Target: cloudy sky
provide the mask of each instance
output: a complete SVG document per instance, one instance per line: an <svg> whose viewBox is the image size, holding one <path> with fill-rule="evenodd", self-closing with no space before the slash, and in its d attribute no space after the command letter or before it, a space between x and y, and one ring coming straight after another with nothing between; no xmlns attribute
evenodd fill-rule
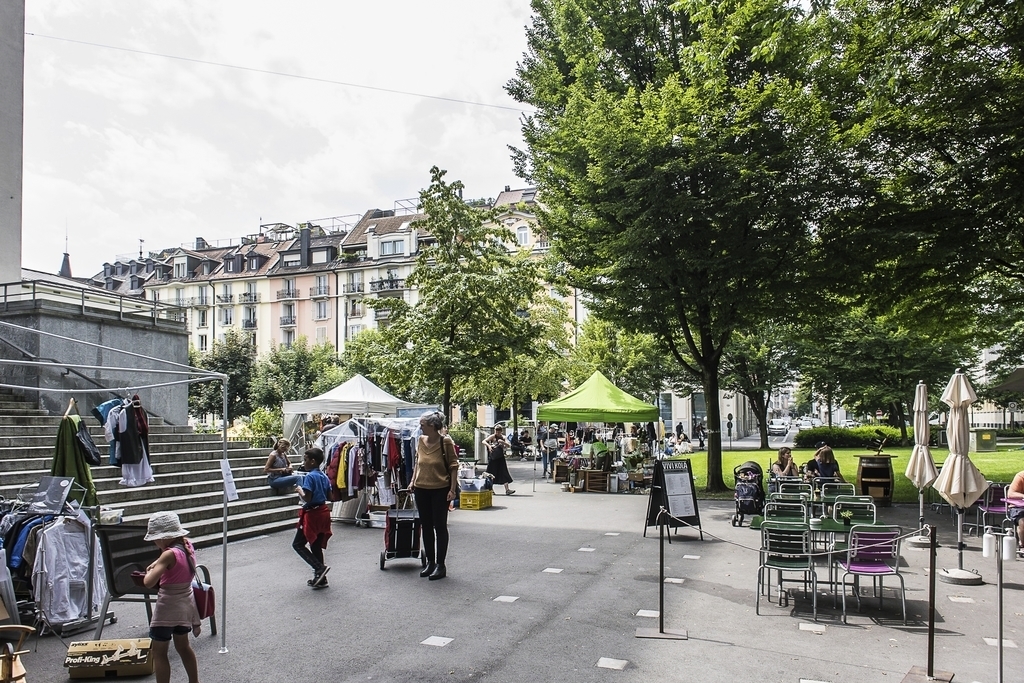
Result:
<svg viewBox="0 0 1024 683"><path fill-rule="evenodd" d="M91 276L117 256L138 255L140 238L146 251L187 243L200 236L211 242L256 233L261 223L287 223L393 207L395 200L416 197L435 163L466 184L468 197L494 197L505 185L524 186L514 175L507 146L521 144L519 107L503 90L525 48L530 0L292 0L286 3L259 0L26 0L25 156L23 266L55 273L67 240L74 276ZM370 88L435 96L424 97Z"/></svg>

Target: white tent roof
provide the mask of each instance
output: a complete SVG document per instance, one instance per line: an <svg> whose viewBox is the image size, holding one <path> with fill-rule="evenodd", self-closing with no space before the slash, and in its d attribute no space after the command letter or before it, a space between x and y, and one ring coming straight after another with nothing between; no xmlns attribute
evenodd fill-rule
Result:
<svg viewBox="0 0 1024 683"><path fill-rule="evenodd" d="M319 396L299 401L287 401L283 403L283 411L284 415L295 414L327 413L359 415L371 414L396 415L399 408L414 408L420 405L398 399L377 386L360 374L356 374L351 379Z"/></svg>

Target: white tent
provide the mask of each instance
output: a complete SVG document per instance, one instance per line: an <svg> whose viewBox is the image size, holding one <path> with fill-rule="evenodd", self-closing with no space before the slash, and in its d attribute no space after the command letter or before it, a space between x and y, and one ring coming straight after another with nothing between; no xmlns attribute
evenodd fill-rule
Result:
<svg viewBox="0 0 1024 683"><path fill-rule="evenodd" d="M283 403L284 425L284 433L294 444L298 443L297 435L301 435L301 425L306 414L343 414L359 416L366 415L382 415L395 416L400 408L418 408L420 404L411 403L397 398L377 386L360 374L357 374L349 380L322 395L299 401L287 401Z"/></svg>

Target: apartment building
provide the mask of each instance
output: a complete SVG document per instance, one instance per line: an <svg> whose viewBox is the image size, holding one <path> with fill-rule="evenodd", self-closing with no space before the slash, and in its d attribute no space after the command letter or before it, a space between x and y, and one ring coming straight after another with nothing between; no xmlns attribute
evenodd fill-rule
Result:
<svg viewBox="0 0 1024 683"><path fill-rule="evenodd" d="M91 284L123 295L141 296L182 307L193 348L205 352L231 328L246 333L262 356L276 346L289 346L302 335L312 343L329 343L342 353L346 342L365 330L387 326L391 312L386 308L369 309L366 300L396 298L415 306L417 295L407 282L419 253L433 238L416 224L427 216L416 211L415 200L398 200L391 210L370 209L352 223L333 222L327 230L311 223L298 228L283 224L263 225L259 234L213 244L200 237L186 245L105 264L103 272L92 277ZM550 248L545 236L537 230L535 216L536 190L532 188L513 190L507 186L493 203L501 220L516 236L509 249L526 248L541 258ZM578 328L586 312L572 295L567 303Z"/></svg>

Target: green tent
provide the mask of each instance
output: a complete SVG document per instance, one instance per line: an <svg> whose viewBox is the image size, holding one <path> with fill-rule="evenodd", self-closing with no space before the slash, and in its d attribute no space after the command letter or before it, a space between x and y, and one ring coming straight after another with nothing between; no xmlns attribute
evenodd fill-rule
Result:
<svg viewBox="0 0 1024 683"><path fill-rule="evenodd" d="M537 419L542 421L593 422L639 422L654 421L659 418L659 411L657 407L634 397L613 385L601 372L597 371L579 387L565 396L540 406L537 411Z"/></svg>

